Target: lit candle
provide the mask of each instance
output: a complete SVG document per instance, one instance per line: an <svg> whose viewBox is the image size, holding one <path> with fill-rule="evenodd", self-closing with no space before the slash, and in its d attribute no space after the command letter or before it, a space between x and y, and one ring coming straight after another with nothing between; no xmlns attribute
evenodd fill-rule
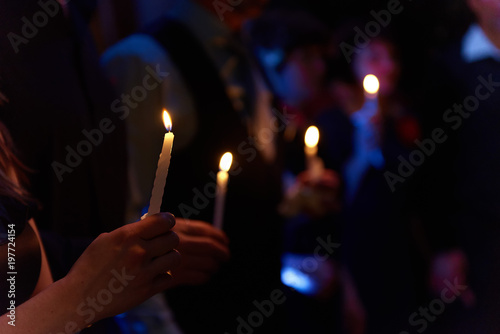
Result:
<svg viewBox="0 0 500 334"><path fill-rule="evenodd" d="M172 123L169 115L165 109L163 112L163 119L165 127L167 132L164 137L163 146L159 157L154 184L150 201L149 209L147 215L152 215L160 212L165 185L169 167L170 163L172 147L173 146L174 134L171 132L172 128Z"/></svg>
<svg viewBox="0 0 500 334"><path fill-rule="evenodd" d="M217 183L215 204L214 213L213 224L217 229L222 229L223 221L225 199L227 190L228 176L229 178L228 172L231 166L233 157L231 153L227 152L222 156L220 161L219 170L217 174Z"/></svg>
<svg viewBox="0 0 500 334"><path fill-rule="evenodd" d="M308 171L310 175L312 181L317 181L320 179L323 172L323 163L321 159L317 155L317 145L319 141L319 129L315 126L310 126L307 130L305 136L305 151L307 162Z"/></svg>
<svg viewBox="0 0 500 334"><path fill-rule="evenodd" d="M365 128L367 124L371 124L372 120L379 111L378 96L380 85L378 78L374 74L369 74L364 77L363 85L366 99L365 103L365 107L353 115L353 120L355 125L359 126L364 124ZM380 146L380 136L377 131L374 143L373 141L374 148L371 149L368 156L370 162L375 168L380 169L386 164ZM366 129L362 130L366 132Z"/></svg>
<svg viewBox="0 0 500 334"><path fill-rule="evenodd" d="M363 82L365 101L363 107L359 110L351 114L351 119L353 123L357 128L367 123L371 118L375 116L379 109L378 102L378 94L380 85L377 77L373 74L369 74L365 76Z"/></svg>
<svg viewBox="0 0 500 334"><path fill-rule="evenodd" d="M379 88L380 86L378 78L374 75L373 74L369 74L367 75L366 75L363 81L363 85L365 93L365 97L370 100L377 100Z"/></svg>

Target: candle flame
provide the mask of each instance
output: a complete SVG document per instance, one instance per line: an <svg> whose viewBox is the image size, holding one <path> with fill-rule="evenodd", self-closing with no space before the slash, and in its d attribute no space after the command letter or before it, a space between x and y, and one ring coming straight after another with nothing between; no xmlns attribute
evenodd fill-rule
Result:
<svg viewBox="0 0 500 334"><path fill-rule="evenodd" d="M226 152L222 157L220 161L220 165L219 166L220 170L228 172L230 168L232 163L233 157L231 153L230 152Z"/></svg>
<svg viewBox="0 0 500 334"><path fill-rule="evenodd" d="M164 108L163 113L163 120L165 127L168 133L172 131L172 122L170 117L167 111Z"/></svg>
<svg viewBox="0 0 500 334"><path fill-rule="evenodd" d="M378 78L374 75L373 74L370 74L366 75L363 82L363 86L366 92L370 94L376 94L378 91L380 86Z"/></svg>
<svg viewBox="0 0 500 334"><path fill-rule="evenodd" d="M307 130L305 136L305 142L306 146L311 148L315 147L318 143L319 139L319 131L317 127L315 126L310 126Z"/></svg>

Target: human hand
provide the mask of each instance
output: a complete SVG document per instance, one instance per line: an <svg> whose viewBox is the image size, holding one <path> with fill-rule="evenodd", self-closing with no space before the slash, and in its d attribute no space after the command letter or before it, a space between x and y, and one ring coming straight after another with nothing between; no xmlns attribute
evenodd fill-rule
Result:
<svg viewBox="0 0 500 334"><path fill-rule="evenodd" d="M202 221L182 219L178 218L174 230L179 236L180 242L177 248L182 256L181 264L173 271L173 285L198 285L206 283L219 269L224 262L228 261L230 256L230 252L228 247L229 241L225 233L208 223Z"/></svg>
<svg viewBox="0 0 500 334"><path fill-rule="evenodd" d="M328 259L316 259L311 255L307 254L285 253L282 258L282 271L281 269L282 282L286 285L305 295L322 300L330 298L338 288L339 274L337 267L333 261ZM314 261L312 265L309 260Z"/></svg>
<svg viewBox="0 0 500 334"><path fill-rule="evenodd" d="M332 170L324 169L319 179L313 178L307 170L298 175L292 187L286 192L284 200L280 207L280 211L284 216L291 217L300 213L305 213L314 218L322 217L328 214L340 211L341 207L341 202L340 198L341 190L341 182L338 173Z"/></svg>
<svg viewBox="0 0 500 334"><path fill-rule="evenodd" d="M297 181L299 185L304 186L320 188L328 189L333 191L337 191L340 186L340 178L337 172L333 170L327 169L322 170L321 178L315 179L306 171L301 172L297 177Z"/></svg>
<svg viewBox="0 0 500 334"><path fill-rule="evenodd" d="M160 213L148 217L138 222L126 225L111 232L102 234L93 241L73 266L67 276L62 279L65 286L70 287L71 295L67 296L67 300L73 299L78 305L75 312L83 318L85 326L98 320L121 313L137 305L154 295L172 286L172 277L167 272L175 268L180 263L180 254L174 249L179 243L179 237L172 230L175 224L175 218L169 213Z"/></svg>
<svg viewBox="0 0 500 334"><path fill-rule="evenodd" d="M468 263L466 255L459 249L453 249L448 251L439 253L434 257L431 263L429 281L431 292L437 296L441 296L444 289L449 289L448 285L451 283L456 285L467 286L467 277ZM459 296L465 308L470 308L474 306L476 299L475 294L469 286L468 288L461 292Z"/></svg>
<svg viewBox="0 0 500 334"><path fill-rule="evenodd" d="M344 320L344 331L349 334L361 334L365 333L366 327L366 312L363 305L351 276L346 269L341 269L341 282L343 289L342 311Z"/></svg>

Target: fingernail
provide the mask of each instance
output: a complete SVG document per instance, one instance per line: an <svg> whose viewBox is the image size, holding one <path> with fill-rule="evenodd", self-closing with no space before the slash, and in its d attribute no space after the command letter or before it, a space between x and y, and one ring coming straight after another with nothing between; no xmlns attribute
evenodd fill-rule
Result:
<svg viewBox="0 0 500 334"><path fill-rule="evenodd" d="M176 223L176 219L174 215L172 213L168 212L166 214L168 219L171 223L175 225Z"/></svg>

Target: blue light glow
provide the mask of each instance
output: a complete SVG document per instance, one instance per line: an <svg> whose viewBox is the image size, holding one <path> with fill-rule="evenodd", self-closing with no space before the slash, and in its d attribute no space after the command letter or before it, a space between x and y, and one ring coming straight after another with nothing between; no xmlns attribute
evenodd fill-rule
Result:
<svg viewBox="0 0 500 334"><path fill-rule="evenodd" d="M297 269L292 267L284 266L281 271L281 279L282 283L296 290L301 293L306 295L310 295L315 293L317 289L315 282L306 274Z"/></svg>

